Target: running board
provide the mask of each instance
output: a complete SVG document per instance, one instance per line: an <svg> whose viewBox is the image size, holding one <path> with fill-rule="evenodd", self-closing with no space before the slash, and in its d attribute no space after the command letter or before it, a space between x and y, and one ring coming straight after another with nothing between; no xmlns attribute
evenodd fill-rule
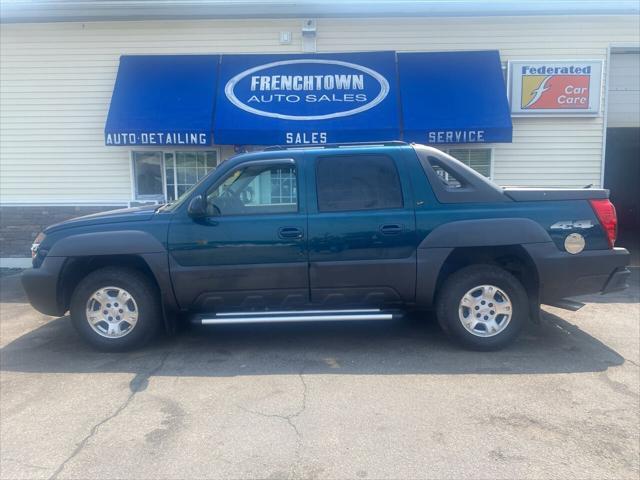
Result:
<svg viewBox="0 0 640 480"><path fill-rule="evenodd" d="M555 301L547 303L548 305L559 308L571 311L577 311L586 305L584 303L568 299L560 299Z"/></svg>
<svg viewBox="0 0 640 480"><path fill-rule="evenodd" d="M374 320L392 320L401 316L400 312L392 311L385 311L378 309L348 309L346 310L311 310L289 311L261 311L239 312L229 312L210 314L201 314L194 317L191 322L202 325L241 324L299 322L343 321Z"/></svg>

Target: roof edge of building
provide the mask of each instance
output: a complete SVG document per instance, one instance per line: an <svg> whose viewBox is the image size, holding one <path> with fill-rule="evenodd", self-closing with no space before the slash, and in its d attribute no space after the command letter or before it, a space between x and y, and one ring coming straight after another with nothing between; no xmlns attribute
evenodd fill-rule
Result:
<svg viewBox="0 0 640 480"><path fill-rule="evenodd" d="M569 0L508 2L504 0L447 0L345 1L294 0L286 1L266 0L262 1L250 0L150 0L146 1L136 0L36 0L32 1L18 0L0 0L0 23L42 23L65 22L118 21L265 18L395 17L481 17L506 16L591 15L640 15L640 4L634 0L621 0L614 2L603 2L599 0L585 0L578 2Z"/></svg>

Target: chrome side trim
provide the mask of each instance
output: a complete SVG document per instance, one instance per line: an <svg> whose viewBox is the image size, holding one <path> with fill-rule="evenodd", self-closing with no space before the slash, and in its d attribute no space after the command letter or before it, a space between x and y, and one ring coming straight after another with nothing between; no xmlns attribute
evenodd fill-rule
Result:
<svg viewBox="0 0 640 480"><path fill-rule="evenodd" d="M339 310L311 310L267 311L269 310L261 311L239 312L228 312L216 313L214 317L239 317L258 316L281 315L300 315L323 314L343 314L360 313L364 314L369 313L375 313L380 312L380 309L341 309Z"/></svg>
<svg viewBox="0 0 640 480"><path fill-rule="evenodd" d="M305 315L275 316L269 316L223 317L201 318L201 325L224 324L268 323L296 322L313 321L343 321L366 320L393 320L393 313L370 313L368 314L325 314Z"/></svg>

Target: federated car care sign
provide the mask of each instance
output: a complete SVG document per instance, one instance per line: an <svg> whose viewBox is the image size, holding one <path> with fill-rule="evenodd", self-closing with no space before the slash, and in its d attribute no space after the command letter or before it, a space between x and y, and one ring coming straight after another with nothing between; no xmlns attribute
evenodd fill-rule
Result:
<svg viewBox="0 0 640 480"><path fill-rule="evenodd" d="M348 141L355 136L363 140L398 139L398 113L396 91L395 57L393 52L370 52L349 54L277 55L224 55L221 62L214 131L216 143L243 144L317 144Z"/></svg>
<svg viewBox="0 0 640 480"><path fill-rule="evenodd" d="M597 115L600 110L600 100L602 69L602 61L513 61L509 62L511 113L519 115L552 115L556 114L569 115Z"/></svg>

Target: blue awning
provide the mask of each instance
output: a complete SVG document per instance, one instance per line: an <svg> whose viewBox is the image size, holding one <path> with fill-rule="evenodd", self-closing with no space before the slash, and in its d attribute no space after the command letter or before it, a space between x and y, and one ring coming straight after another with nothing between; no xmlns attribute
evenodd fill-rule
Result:
<svg viewBox="0 0 640 480"><path fill-rule="evenodd" d="M332 54L162 55L125 56L121 58L105 130L105 144L109 146L138 145L208 146L214 143L242 145L310 144L401 139L429 144L511 142L512 124L498 51L397 53L388 51Z"/></svg>
<svg viewBox="0 0 640 480"><path fill-rule="evenodd" d="M398 53L398 70L400 81L402 115L405 141L430 144L512 142L512 126L505 84L498 51L474 51L470 52L438 52Z"/></svg>
<svg viewBox="0 0 640 480"><path fill-rule="evenodd" d="M219 144L247 144L252 145L297 144L390 140L400 138L395 57L395 52L365 52L361 53L265 55L224 55L221 61L214 130L215 141Z"/></svg>
<svg viewBox="0 0 640 480"><path fill-rule="evenodd" d="M212 145L213 121L219 59L220 55L147 55L143 56L122 56L113 93L105 130L105 142L106 146L137 145Z"/></svg>

